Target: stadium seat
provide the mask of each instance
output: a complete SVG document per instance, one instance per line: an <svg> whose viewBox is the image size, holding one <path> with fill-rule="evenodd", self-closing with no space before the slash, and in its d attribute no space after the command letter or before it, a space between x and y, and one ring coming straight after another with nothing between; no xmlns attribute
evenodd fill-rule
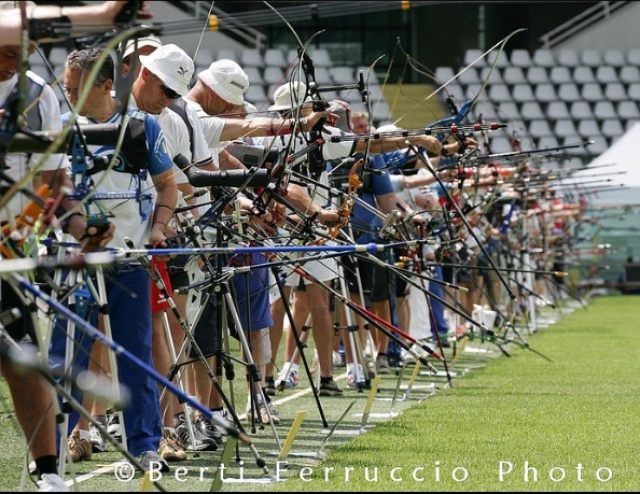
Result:
<svg viewBox="0 0 640 494"><path fill-rule="evenodd" d="M631 66L640 66L640 48L631 48L627 53L627 63Z"/></svg>
<svg viewBox="0 0 640 494"><path fill-rule="evenodd" d="M542 103L549 103L558 99L556 91L553 85L554 84L546 83L544 84L540 84L536 86L534 94L537 100Z"/></svg>
<svg viewBox="0 0 640 494"><path fill-rule="evenodd" d="M486 79L489 84L493 84L504 83L500 68L496 67L491 70L491 67L488 66L481 68L479 77L483 83ZM489 75L489 70L491 72Z"/></svg>
<svg viewBox="0 0 640 494"><path fill-rule="evenodd" d="M531 120L544 119L545 117L540 104L536 101L530 101L522 104L520 111L522 118L529 121Z"/></svg>
<svg viewBox="0 0 640 494"><path fill-rule="evenodd" d="M549 149L558 147L559 145L557 138L554 136L546 136L539 138L539 139L537 143L537 148L540 149Z"/></svg>
<svg viewBox="0 0 640 494"><path fill-rule="evenodd" d="M575 120L577 120L593 118L594 114L589 103L584 101L575 101L570 104L570 116Z"/></svg>
<svg viewBox="0 0 640 494"><path fill-rule="evenodd" d="M631 99L635 101L640 101L640 82L635 82L637 83L632 83L628 86L627 91L627 92L629 99Z"/></svg>
<svg viewBox="0 0 640 494"><path fill-rule="evenodd" d="M499 105L498 113L500 120L509 121L520 118L521 114L516 103L512 101L506 101L504 102L500 102Z"/></svg>
<svg viewBox="0 0 640 494"><path fill-rule="evenodd" d="M572 119L561 119L556 121L553 128L554 134L558 137L565 137L577 134L578 132L574 123Z"/></svg>
<svg viewBox="0 0 640 494"><path fill-rule="evenodd" d="M508 101L512 99L511 92L506 84L494 84L489 87L487 96L491 100L497 103L504 101Z"/></svg>
<svg viewBox="0 0 640 494"><path fill-rule="evenodd" d="M549 80L557 86L561 84L574 82L569 68L562 66L557 66L551 68L549 72Z"/></svg>
<svg viewBox="0 0 640 494"><path fill-rule="evenodd" d="M436 80L436 84L443 84L451 79L455 76L455 72L452 67L446 66L440 66L436 68L434 73Z"/></svg>
<svg viewBox="0 0 640 494"><path fill-rule="evenodd" d="M626 58L623 51L615 48L604 50L603 61L605 65L617 68L623 67L626 63Z"/></svg>
<svg viewBox="0 0 640 494"><path fill-rule="evenodd" d="M458 80L460 84L464 85L477 84L481 83L481 80L475 67L467 67L463 72L459 74Z"/></svg>
<svg viewBox="0 0 640 494"><path fill-rule="evenodd" d="M556 62L555 57L553 53L550 49L544 48L539 48L534 51L533 56L533 61L534 65L541 67L550 68L556 66Z"/></svg>
<svg viewBox="0 0 640 494"><path fill-rule="evenodd" d="M252 103L258 107L262 106L262 104L268 101L267 95L263 86L256 84L250 84L250 85L244 95L244 99Z"/></svg>
<svg viewBox="0 0 640 494"><path fill-rule="evenodd" d="M611 138L620 136L624 133L624 129L619 119L615 118L616 119L607 119L602 122L601 127L601 131L604 136Z"/></svg>
<svg viewBox="0 0 640 494"><path fill-rule="evenodd" d="M494 66L501 69L505 68L509 66L509 61L507 56L504 51L496 51L494 50L487 55L486 60L486 65L490 67L494 65L494 60L495 62L497 56L497 61Z"/></svg>
<svg viewBox="0 0 640 494"><path fill-rule="evenodd" d="M532 89L531 85L527 84L518 84L512 87L512 99L518 103L524 103L530 101L535 101L536 97Z"/></svg>
<svg viewBox="0 0 640 494"><path fill-rule="evenodd" d="M581 63L578 54L575 50L566 48L560 50L557 55L557 59L558 65L560 65L574 68L581 65Z"/></svg>
<svg viewBox="0 0 640 494"><path fill-rule="evenodd" d="M596 81L592 68L588 66L578 66L573 69L573 75L572 73L573 80L576 84L581 85L597 82Z"/></svg>
<svg viewBox="0 0 640 494"><path fill-rule="evenodd" d="M595 74L596 81L601 84L605 84L615 82L619 82L619 78L614 67L604 65L597 68Z"/></svg>
<svg viewBox="0 0 640 494"><path fill-rule="evenodd" d="M531 66L527 71L526 76L529 84L535 85L549 82L548 74L546 68L537 66Z"/></svg>
<svg viewBox="0 0 640 494"><path fill-rule="evenodd" d="M259 68L254 66L247 66L243 68L249 79L250 84L254 84L263 85L265 82L262 74Z"/></svg>
<svg viewBox="0 0 640 494"><path fill-rule="evenodd" d="M463 63L465 67L470 65L475 59L476 61L473 66L476 69L484 67L487 63L486 62L486 57L482 58L483 59L477 60L484 52L479 49L467 49L464 56Z"/></svg>
<svg viewBox="0 0 640 494"><path fill-rule="evenodd" d="M324 48L313 48L309 50L309 55L312 60L316 70L321 67L327 68L333 66L332 60L328 50Z"/></svg>
<svg viewBox="0 0 640 494"><path fill-rule="evenodd" d="M619 118L625 120L632 119L636 119L640 118L640 110L638 109L638 105L636 101L628 100L618 102L617 107L617 114Z"/></svg>
<svg viewBox="0 0 640 494"><path fill-rule="evenodd" d="M546 112L546 117L552 120L565 119L571 118L567 105L564 101L551 101L547 107Z"/></svg>
<svg viewBox="0 0 640 494"><path fill-rule="evenodd" d="M523 68L516 66L508 67L504 69L503 75L502 79L507 85L512 86L516 84L520 84L527 83L524 73Z"/></svg>
<svg viewBox="0 0 640 494"><path fill-rule="evenodd" d="M577 86L575 83L565 83L560 85L558 89L558 97L559 99L568 103L576 101L579 101L583 99Z"/></svg>
<svg viewBox="0 0 640 494"><path fill-rule="evenodd" d="M490 138L490 149L493 154L508 153L513 151L510 140L509 138L503 135L497 135L493 134Z"/></svg>
<svg viewBox="0 0 640 494"><path fill-rule="evenodd" d="M593 49L586 49L581 52L580 59L582 64L589 67L596 68L602 65L603 63L602 57L600 51Z"/></svg>
<svg viewBox="0 0 640 494"><path fill-rule="evenodd" d="M595 83L590 83L582 86L581 95L584 100L591 102L596 102L601 101L605 98L601 88L599 84Z"/></svg>
<svg viewBox="0 0 640 494"><path fill-rule="evenodd" d="M628 99L626 91L623 84L618 82L613 82L606 85L604 90L604 94L605 98L609 100L614 102L618 102L623 101Z"/></svg>
<svg viewBox="0 0 640 494"><path fill-rule="evenodd" d="M485 122L494 122L498 120L498 113L495 106L491 102L487 101L479 101L475 106L472 111L473 116L475 121L479 120L481 114Z"/></svg>
<svg viewBox="0 0 640 494"><path fill-rule="evenodd" d="M533 64L533 61L530 54L528 50L524 49L514 49L511 53L510 58L511 66L522 68L527 68Z"/></svg>
<svg viewBox="0 0 640 494"><path fill-rule="evenodd" d="M529 134L533 137L537 138L554 135L546 119L537 119L529 122L528 129Z"/></svg>
<svg viewBox="0 0 640 494"><path fill-rule="evenodd" d="M264 84L268 85L275 84L280 84L284 83L285 76L281 68L276 66L269 66L265 67L263 76Z"/></svg>
<svg viewBox="0 0 640 494"><path fill-rule="evenodd" d="M243 68L246 67L257 67L263 69L265 65L264 58L262 54L259 49L246 48L242 50L240 57L240 64Z"/></svg>
<svg viewBox="0 0 640 494"><path fill-rule="evenodd" d="M580 121L577 128L578 134L586 138L590 138L601 135L600 127L596 119L586 119Z"/></svg>
<svg viewBox="0 0 640 494"><path fill-rule="evenodd" d="M282 50L275 48L270 48L265 50L264 58L265 66L271 66L281 68L279 69L284 70L288 65Z"/></svg>
<svg viewBox="0 0 640 494"><path fill-rule="evenodd" d="M608 101L599 101L595 103L593 109L593 113L595 118L602 121L604 120L617 118L617 114L614 106L612 102Z"/></svg>
<svg viewBox="0 0 640 494"><path fill-rule="evenodd" d="M235 51L233 49L223 48L218 51L216 58L218 60L223 59L227 59L232 60L239 63L239 58Z"/></svg>
<svg viewBox="0 0 640 494"><path fill-rule="evenodd" d="M619 77L619 81L627 85L640 82L640 68L637 66L625 66L620 69Z"/></svg>
<svg viewBox="0 0 640 494"><path fill-rule="evenodd" d="M356 84L358 81L358 77L355 73L353 67L345 66L337 66L331 68L330 72L335 84L340 85L347 85Z"/></svg>
<svg viewBox="0 0 640 494"><path fill-rule="evenodd" d="M51 50L48 57L50 64L54 66L64 66L68 53L68 52L65 48L58 46L54 46Z"/></svg>

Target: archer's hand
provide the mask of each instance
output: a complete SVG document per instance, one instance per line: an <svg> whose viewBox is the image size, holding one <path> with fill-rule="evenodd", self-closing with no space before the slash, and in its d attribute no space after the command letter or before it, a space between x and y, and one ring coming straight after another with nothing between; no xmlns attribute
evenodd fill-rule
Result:
<svg viewBox="0 0 640 494"><path fill-rule="evenodd" d="M320 209L315 219L320 223L325 226L332 226L340 223L343 227L347 224L348 220L345 216L341 215L335 210Z"/></svg>
<svg viewBox="0 0 640 494"><path fill-rule="evenodd" d="M118 14L126 7L130 0L114 0L105 2L102 7L104 12L105 18L110 22L114 22ZM153 18L153 14L150 10L150 1L143 1L137 13L137 19L141 19L141 20Z"/></svg>
<svg viewBox="0 0 640 494"><path fill-rule="evenodd" d="M421 135L411 138L411 142L415 145L419 145L421 146L433 154L440 155L444 147L441 143L437 138L432 136Z"/></svg>
<svg viewBox="0 0 640 494"><path fill-rule="evenodd" d="M69 219L68 229L69 233L80 243L82 252L86 253L93 252L105 248L113 238L115 230L115 225L109 222L106 228L102 230L95 225L88 225L86 220L83 216L74 215Z"/></svg>

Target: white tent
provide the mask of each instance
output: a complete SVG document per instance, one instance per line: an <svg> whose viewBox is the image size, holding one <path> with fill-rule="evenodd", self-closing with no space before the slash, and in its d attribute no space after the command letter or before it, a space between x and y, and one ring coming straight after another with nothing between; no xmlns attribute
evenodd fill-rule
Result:
<svg viewBox="0 0 640 494"><path fill-rule="evenodd" d="M570 182L584 182L585 191L593 186L594 177L596 174L604 180L610 180L604 184L606 188L599 189L590 195L589 201L597 205L631 205L640 204L640 122L637 122L607 150L589 163L585 169L571 174Z"/></svg>

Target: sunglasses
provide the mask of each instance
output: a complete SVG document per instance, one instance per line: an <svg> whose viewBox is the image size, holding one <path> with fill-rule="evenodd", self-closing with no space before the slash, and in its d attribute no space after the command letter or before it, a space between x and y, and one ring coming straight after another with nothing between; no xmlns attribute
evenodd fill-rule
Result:
<svg viewBox="0 0 640 494"><path fill-rule="evenodd" d="M181 96L180 94L168 87L164 84L161 84L160 87L165 97L174 100L180 98Z"/></svg>

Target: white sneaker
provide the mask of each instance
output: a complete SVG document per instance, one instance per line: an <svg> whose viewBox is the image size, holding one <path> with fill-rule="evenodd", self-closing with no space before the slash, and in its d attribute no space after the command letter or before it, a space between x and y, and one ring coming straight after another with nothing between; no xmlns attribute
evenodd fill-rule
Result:
<svg viewBox="0 0 640 494"><path fill-rule="evenodd" d="M281 370L279 374L275 383L276 389L290 389L296 387L298 384L299 379L298 376L298 366L294 364L290 366L290 369L287 376L284 374L286 367Z"/></svg>
<svg viewBox="0 0 640 494"><path fill-rule="evenodd" d="M416 359L414 355L403 348L401 351L401 359L403 363L403 365L413 365L416 363Z"/></svg>
<svg viewBox="0 0 640 494"><path fill-rule="evenodd" d="M358 388L363 386L365 381L363 368L361 364L357 364L358 366L358 373L357 377L355 371L354 364L349 364L348 367L347 376L346 380L348 387L353 388Z"/></svg>
<svg viewBox="0 0 640 494"><path fill-rule="evenodd" d="M345 367L345 363L343 359L343 356L338 352L334 351L332 354L332 363L333 367Z"/></svg>
<svg viewBox="0 0 640 494"><path fill-rule="evenodd" d="M69 492L69 488L63 480L56 474L43 474L40 480L37 481L38 488L38 492Z"/></svg>

